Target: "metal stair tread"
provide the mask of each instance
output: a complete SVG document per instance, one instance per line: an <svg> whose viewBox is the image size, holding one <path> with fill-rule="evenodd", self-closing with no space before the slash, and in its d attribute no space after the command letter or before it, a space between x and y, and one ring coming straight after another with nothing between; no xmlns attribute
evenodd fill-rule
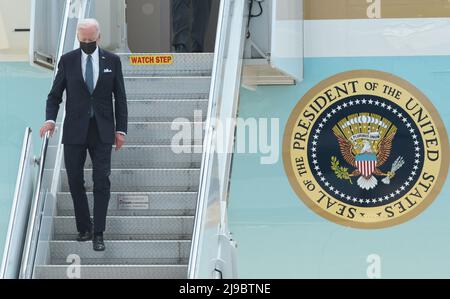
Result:
<svg viewBox="0 0 450 299"><path fill-rule="evenodd" d="M185 74L212 73L212 69L214 56L214 53L209 53L120 53L116 54L120 57L123 67L124 74L130 73L135 74L147 73L158 74L178 74L176 75ZM133 65L129 58L132 56L148 56L146 55L156 56L165 55L163 56L171 55L173 59L170 64L165 64L161 65L155 64Z"/></svg>
<svg viewBox="0 0 450 299"><path fill-rule="evenodd" d="M177 242L182 243L190 243L192 239L159 239L137 240L111 240L105 239L104 242L107 243L111 244L132 243L140 243L138 244L147 243L173 243ZM90 242L86 242L82 243L75 240L62 240L54 239L49 241L50 244L60 244L64 243L65 244L69 243L76 244L80 246L91 246Z"/></svg>
<svg viewBox="0 0 450 299"><path fill-rule="evenodd" d="M80 278L87 279L111 278L120 279L171 279L187 279L188 264L160 265L128 265L106 264L104 265L79 265L80 273ZM70 265L44 265L42 266L36 266L34 277L38 279L68 279L67 270Z"/></svg>
<svg viewBox="0 0 450 299"><path fill-rule="evenodd" d="M141 260L150 259L153 263L159 259L172 260L171 264L175 261L179 261L188 257L192 241L188 239L168 240L111 240L105 239L105 244L108 250L101 252L96 252L92 250L92 242L80 242L69 240L54 240L49 242L50 256L53 265L61 260L64 261L69 254L78 254L84 259L95 260L102 264L107 260L111 261L116 260L121 262L111 262L114 264L126 264L128 259L135 260ZM142 263L148 265L149 260Z"/></svg>
<svg viewBox="0 0 450 299"><path fill-rule="evenodd" d="M198 114L202 117L198 121L205 121L208 107L208 100L182 100L172 99L164 100L157 99L153 100L139 100L129 101L128 104L129 122L167 122L178 121L178 118L183 118L190 122L196 119L193 118Z"/></svg>
<svg viewBox="0 0 450 299"><path fill-rule="evenodd" d="M171 98L147 98L149 99L143 98L138 98L140 99L133 98L127 99L128 104L129 103L138 102L159 101L163 102L168 101L184 101L188 102L193 101L208 101L210 100L206 97L196 98L175 98L169 97Z"/></svg>
<svg viewBox="0 0 450 299"><path fill-rule="evenodd" d="M136 195L143 194L163 195L174 194L196 194L199 193L194 191L178 192L172 192L168 191L164 192L165 191L160 192L154 191L156 192L147 192L131 191L129 192L125 191L123 192L119 191L115 191L110 193L113 195L116 194L120 194L124 193ZM56 195L68 195L72 194L69 192L65 192L61 191L56 193L58 194ZM86 192L87 194L92 193L93 193L91 190L90 192Z"/></svg>
<svg viewBox="0 0 450 299"><path fill-rule="evenodd" d="M202 168L196 167L191 167L187 168L111 168L111 171L176 171L195 170L199 170ZM86 168L83 170L88 171L93 171L93 168ZM66 171L66 168L61 168L61 171ZM118 192L120 191L116 191L114 192Z"/></svg>
<svg viewBox="0 0 450 299"><path fill-rule="evenodd" d="M158 144L148 144L138 145L132 144L128 144L126 145L125 145L121 148L170 148L168 149L176 148L180 148L184 147L188 148L197 147L202 147L202 145L176 145ZM114 144L113 148L117 147Z"/></svg>
<svg viewBox="0 0 450 299"><path fill-rule="evenodd" d="M187 265L189 258L184 258L179 259L177 258L156 258L150 259L144 258L146 259L140 258L127 258L127 261L118 262L113 259L105 258L106 259L90 258L83 258L83 266L108 266L112 265L123 266L129 266L133 265L138 266L152 265L156 266L163 265L161 266L172 265ZM61 265L59 266L67 265L66 261L63 259L51 259L51 265Z"/></svg>
<svg viewBox="0 0 450 299"><path fill-rule="evenodd" d="M174 99L168 98L170 99L135 99L127 100L128 103L150 102L164 102L162 103L171 102L190 102L197 101L208 102L209 100L205 98L206 99Z"/></svg>
<svg viewBox="0 0 450 299"><path fill-rule="evenodd" d="M143 121L136 122L130 121L132 122L128 122L128 125L132 125L139 124L139 125L144 124L170 124L170 125L175 122L175 123L198 124L204 124L207 122L203 121L196 121L194 122L190 121L186 121L182 120L184 121L153 121L141 122Z"/></svg>
<svg viewBox="0 0 450 299"><path fill-rule="evenodd" d="M108 215L113 216L195 216L198 192L118 192L111 192L110 202L108 206ZM57 206L56 215L61 216L74 216L73 201L70 192L58 192L56 196ZM138 198L144 201L144 206L134 207L123 204L123 200L132 200ZM88 204L91 211L94 206L94 195L92 191L86 192L88 199Z"/></svg>
<svg viewBox="0 0 450 299"><path fill-rule="evenodd" d="M115 168L111 170L110 178L111 184L111 192L184 192L189 191L194 192L198 191L200 176L200 168L146 168L142 169L136 168ZM93 191L94 186L93 179L93 170L92 169L84 169L84 178L86 191ZM61 169L61 191L65 192L70 191L68 182L68 178L66 174L66 170Z"/></svg>
<svg viewBox="0 0 450 299"><path fill-rule="evenodd" d="M129 99L143 99L154 98L158 99L163 98L185 99L190 98L205 98L209 97L211 81L211 76L188 76L182 77L178 76L164 77L143 77L129 76L124 78L124 82L127 90L127 95Z"/></svg>
<svg viewBox="0 0 450 299"><path fill-rule="evenodd" d="M198 76L124 76L124 80L131 79L136 79L149 80L147 79L156 80L161 80L182 79L193 79L191 80L200 79L212 79L212 76L210 75L204 76L200 76L196 75Z"/></svg>
<svg viewBox="0 0 450 299"><path fill-rule="evenodd" d="M135 241L158 240L171 240L175 239L180 240L192 240L192 233L184 234L166 234L142 235L136 234L138 235L122 234L113 234L105 233L105 240L116 241ZM75 240L77 235L76 233L68 234L58 234L54 235L52 240L57 241L66 241Z"/></svg>
<svg viewBox="0 0 450 299"><path fill-rule="evenodd" d="M106 224L105 240L153 240L164 239L168 240L175 239L182 239L187 240L192 238L192 235L195 216L110 216L107 216ZM54 216L53 237L54 240L75 240L76 234L75 216Z"/></svg>
<svg viewBox="0 0 450 299"><path fill-rule="evenodd" d="M106 217L110 219L113 218L125 218L144 219L149 219L147 218L156 219L158 218L173 219L183 218L188 219L192 219L195 217L193 216L108 216ZM54 216L54 218L61 219L73 219L76 217L72 216Z"/></svg>
<svg viewBox="0 0 450 299"><path fill-rule="evenodd" d="M110 263L112 264L104 264L82 265L78 265L78 267L89 269L87 268L143 268L187 268L188 264L183 263L177 264L128 264L130 265L124 264L116 264ZM67 268L72 265L66 264L52 264L48 265L37 265L36 268Z"/></svg>
<svg viewBox="0 0 450 299"><path fill-rule="evenodd" d="M199 167L185 168L162 168L157 167L153 168L111 168L111 171L176 171L195 170L200 170L200 168ZM90 168L86 168L83 170L87 171L91 171L94 169ZM66 170L65 168L63 169L62 167L62 170Z"/></svg>
<svg viewBox="0 0 450 299"><path fill-rule="evenodd" d="M108 206L108 215L113 216L194 216L197 203L198 192L122 192L111 192L110 204ZM70 192L58 192L56 196L57 206L56 216L74 216L73 201ZM130 198L143 197L147 197L147 207L131 208L121 205L121 199L126 198ZM94 205L94 199L93 192L86 192L88 199L88 204L91 211Z"/></svg>

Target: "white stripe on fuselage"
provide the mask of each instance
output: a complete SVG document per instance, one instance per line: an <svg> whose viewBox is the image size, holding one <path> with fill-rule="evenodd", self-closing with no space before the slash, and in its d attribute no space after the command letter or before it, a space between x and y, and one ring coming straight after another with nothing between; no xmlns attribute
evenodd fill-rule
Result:
<svg viewBox="0 0 450 299"><path fill-rule="evenodd" d="M415 18L413 19L371 19L365 20L361 19L349 20L304 20L304 41L305 57L353 57L376 56L423 56L450 55L450 18Z"/></svg>

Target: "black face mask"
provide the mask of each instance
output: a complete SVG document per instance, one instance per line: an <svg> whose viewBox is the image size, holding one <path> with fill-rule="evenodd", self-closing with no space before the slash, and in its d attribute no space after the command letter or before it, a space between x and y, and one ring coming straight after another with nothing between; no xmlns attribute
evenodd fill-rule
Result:
<svg viewBox="0 0 450 299"><path fill-rule="evenodd" d="M90 55L95 52L95 51L97 47L97 43L95 40L94 42L90 42L88 43L84 42L80 42L80 47L83 51L85 53L88 55Z"/></svg>

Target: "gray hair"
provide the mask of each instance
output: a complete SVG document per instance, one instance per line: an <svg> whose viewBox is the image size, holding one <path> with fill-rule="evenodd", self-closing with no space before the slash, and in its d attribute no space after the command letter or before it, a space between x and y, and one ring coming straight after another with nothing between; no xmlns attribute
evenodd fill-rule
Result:
<svg viewBox="0 0 450 299"><path fill-rule="evenodd" d="M100 34L100 27L99 22L95 19L91 18L88 18L84 19L80 19L77 26L77 31L78 33L80 29L83 29L88 27L95 26L97 30L97 38Z"/></svg>

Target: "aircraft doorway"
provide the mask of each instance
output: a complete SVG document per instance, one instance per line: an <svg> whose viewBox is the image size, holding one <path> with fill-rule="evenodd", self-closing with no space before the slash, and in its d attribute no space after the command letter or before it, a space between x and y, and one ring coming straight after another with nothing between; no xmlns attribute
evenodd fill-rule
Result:
<svg viewBox="0 0 450 299"><path fill-rule="evenodd" d="M203 24L207 24L207 28L205 36L203 52L214 52L215 38L220 0L173 0L169 1L165 0L126 0L126 14L127 30L128 46L132 53L154 53L175 52L172 42L174 35L174 30L173 5L177 5L175 1L183 2L182 4L190 4L189 14L189 20L193 19L193 7L192 2L197 1L201 9L203 1L211 3L211 10L209 20L205 20ZM193 50L190 43L187 46L187 53Z"/></svg>

